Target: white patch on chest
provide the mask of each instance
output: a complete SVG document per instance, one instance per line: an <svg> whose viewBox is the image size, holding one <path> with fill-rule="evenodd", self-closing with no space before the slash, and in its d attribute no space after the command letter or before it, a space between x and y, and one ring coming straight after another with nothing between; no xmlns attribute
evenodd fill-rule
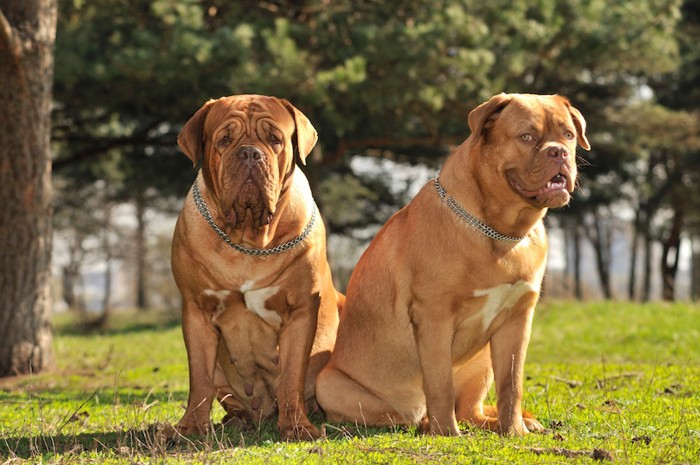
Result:
<svg viewBox="0 0 700 465"><path fill-rule="evenodd" d="M510 309L519 301L521 297L527 293L538 291L528 282L522 280L512 284L504 284L484 290L478 290L473 292L475 297L482 297L486 296L486 301L481 310L483 331L486 331L499 313L504 310Z"/></svg>
<svg viewBox="0 0 700 465"><path fill-rule="evenodd" d="M230 291L226 290L214 291L216 290L207 289L203 291L205 295L217 298L218 302L217 306L215 310L214 314L217 315L224 311L225 311L225 299L230 295Z"/></svg>
<svg viewBox="0 0 700 465"><path fill-rule="evenodd" d="M254 281L247 281L241 286L240 290L243 294L246 308L257 315L274 328L279 329L282 323L282 319L278 313L265 307L265 302L279 291L279 286L274 286L258 289L253 289Z"/></svg>

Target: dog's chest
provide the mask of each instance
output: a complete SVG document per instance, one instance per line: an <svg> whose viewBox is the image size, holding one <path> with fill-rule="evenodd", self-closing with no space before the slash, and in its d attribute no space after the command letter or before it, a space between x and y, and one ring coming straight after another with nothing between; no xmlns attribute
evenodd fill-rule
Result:
<svg viewBox="0 0 700 465"><path fill-rule="evenodd" d="M469 297L463 300L456 329L454 342L455 356L460 357L470 353L474 350L479 349L487 342L491 335L519 309L519 302L526 296L535 297L539 290L529 282L524 280L520 280L513 283L506 283L487 288L474 290L470 293Z"/></svg>
<svg viewBox="0 0 700 465"><path fill-rule="evenodd" d="M528 295L532 298L536 297L538 290L529 282L523 280L512 283L506 283L488 288L473 291L470 298L465 299L453 339L452 352L453 360L458 361L469 359L487 343L494 332L512 316L526 307L521 309L519 303Z"/></svg>
<svg viewBox="0 0 700 465"><path fill-rule="evenodd" d="M278 312L273 307L270 301L271 298L278 294L280 290L280 286L272 286L255 289L255 281L247 281L240 287L246 309L260 318L275 329L279 330L282 323L282 318Z"/></svg>
<svg viewBox="0 0 700 465"><path fill-rule="evenodd" d="M511 310L520 300L524 296L530 293L536 293L539 291L533 287L531 283L523 280L513 283L507 283L486 289L474 291L473 296L484 303L481 303L477 314L480 322L480 328L483 333L487 332L494 321L502 312Z"/></svg>

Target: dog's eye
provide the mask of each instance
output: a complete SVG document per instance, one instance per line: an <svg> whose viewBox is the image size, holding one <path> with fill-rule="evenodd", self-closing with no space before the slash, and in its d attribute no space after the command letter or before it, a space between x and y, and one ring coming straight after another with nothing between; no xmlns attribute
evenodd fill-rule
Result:
<svg viewBox="0 0 700 465"><path fill-rule="evenodd" d="M231 143L231 138L227 135L225 135L219 139L216 144L217 148L222 149L230 145Z"/></svg>
<svg viewBox="0 0 700 465"><path fill-rule="evenodd" d="M575 136L573 132L571 131L566 131L565 135L566 139L570 140L574 140L575 138Z"/></svg>
<svg viewBox="0 0 700 465"><path fill-rule="evenodd" d="M533 140L533 136L532 135L528 133L525 133L520 136L520 139L525 142L530 142Z"/></svg>
<svg viewBox="0 0 700 465"><path fill-rule="evenodd" d="M281 145L282 143L282 141L277 137L273 134L270 134L269 139L270 144L273 145Z"/></svg>

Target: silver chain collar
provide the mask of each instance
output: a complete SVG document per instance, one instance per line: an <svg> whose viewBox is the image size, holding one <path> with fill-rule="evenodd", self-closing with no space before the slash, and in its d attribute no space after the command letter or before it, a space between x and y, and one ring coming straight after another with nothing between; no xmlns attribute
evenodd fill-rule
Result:
<svg viewBox="0 0 700 465"><path fill-rule="evenodd" d="M522 241L525 237L517 237L505 235L495 230L467 212L455 199L448 195L443 187L439 182L439 175L436 175L434 182L439 195L447 204L452 211L469 225L486 236L494 240L502 242L517 242Z"/></svg>
<svg viewBox="0 0 700 465"><path fill-rule="evenodd" d="M194 202L199 211L210 226L221 238L225 242L234 249L244 254L254 256L268 256L281 253L290 250L306 239L312 230L316 220L317 210L315 203L314 204L311 218L302 233L292 240L268 249L255 249L242 246L233 242L227 234L216 225L198 187L198 182L196 179L193 185L193 192Z"/></svg>

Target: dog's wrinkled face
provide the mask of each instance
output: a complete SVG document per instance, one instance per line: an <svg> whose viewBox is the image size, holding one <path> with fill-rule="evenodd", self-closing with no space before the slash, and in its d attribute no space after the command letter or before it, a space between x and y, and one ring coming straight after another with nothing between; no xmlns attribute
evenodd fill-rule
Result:
<svg viewBox="0 0 700 465"><path fill-rule="evenodd" d="M586 149L590 148L585 135L585 121L578 110L571 106L567 100L559 96L543 96L512 94L500 94L478 107L470 115L470 125L482 147L483 162L494 165L500 189L512 192L537 208L552 208L567 205L575 186L577 173L576 162L576 142Z"/></svg>
<svg viewBox="0 0 700 465"><path fill-rule="evenodd" d="M183 128L178 139L181 149L196 163L202 158L202 173L210 194L216 202L219 214L230 228L240 228L249 220L256 229L271 223L280 195L295 166L295 152L303 163L316 141L316 133L307 118L286 100L256 95L244 95L223 98L209 102L198 111Z"/></svg>
<svg viewBox="0 0 700 465"><path fill-rule="evenodd" d="M220 204L228 224L234 228L241 227L249 210L255 228L269 223L274 213L281 188L281 176L290 171L293 163L291 138L295 128L291 115L278 103L239 99L232 99L217 103L210 112L205 125L205 132L209 137L207 151L203 166L204 173L217 188Z"/></svg>

